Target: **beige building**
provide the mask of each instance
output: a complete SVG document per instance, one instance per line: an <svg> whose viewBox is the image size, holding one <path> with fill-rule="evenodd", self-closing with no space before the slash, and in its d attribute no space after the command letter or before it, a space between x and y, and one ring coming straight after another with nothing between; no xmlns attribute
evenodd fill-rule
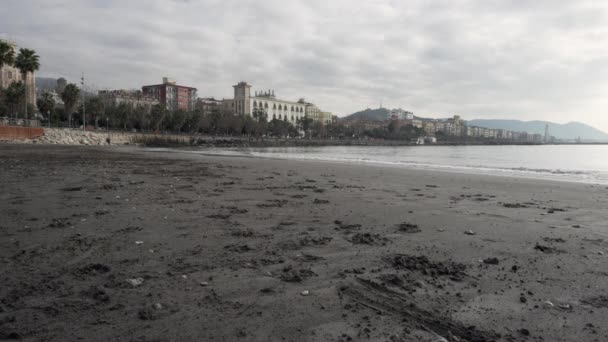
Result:
<svg viewBox="0 0 608 342"><path fill-rule="evenodd" d="M0 89L6 89L12 82L23 82L23 75L19 69L13 66L7 65L3 65L0 71ZM36 106L36 92L35 77L34 73L27 72L26 76L25 81L27 96L27 103ZM6 40L1 40L12 46L16 54L18 50L16 43L12 41Z"/></svg>
<svg viewBox="0 0 608 342"><path fill-rule="evenodd" d="M222 106L225 111L240 115L248 115L252 116L255 110L261 110L265 111L268 117L268 121L275 119L288 121L294 125L296 125L297 120L305 117L305 104L297 102L282 100L275 97L274 91L270 90L266 91L255 92L253 96L251 94L251 86L245 82L240 82L234 86L234 99L223 100Z"/></svg>
<svg viewBox="0 0 608 342"><path fill-rule="evenodd" d="M159 100L153 97L149 96L145 96L141 91L135 90L105 90L103 91L99 91L98 95L102 100L106 106L117 106L123 104L125 104L134 108L140 107L144 108L148 111L151 111L152 106L160 104Z"/></svg>

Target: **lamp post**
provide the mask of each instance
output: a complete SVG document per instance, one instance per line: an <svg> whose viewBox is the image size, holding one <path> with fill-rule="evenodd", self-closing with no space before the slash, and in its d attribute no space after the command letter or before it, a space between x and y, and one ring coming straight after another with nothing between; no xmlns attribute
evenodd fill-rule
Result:
<svg viewBox="0 0 608 342"><path fill-rule="evenodd" d="M86 122L85 103L85 98L84 79L84 73L82 73L81 82L82 99L83 117L83 131L86 131Z"/></svg>

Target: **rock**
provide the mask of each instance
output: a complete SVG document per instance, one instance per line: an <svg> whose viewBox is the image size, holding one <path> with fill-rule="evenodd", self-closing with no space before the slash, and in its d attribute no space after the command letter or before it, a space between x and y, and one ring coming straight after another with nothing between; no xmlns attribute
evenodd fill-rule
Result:
<svg viewBox="0 0 608 342"><path fill-rule="evenodd" d="M163 307L161 303L155 303L153 306L153 308L157 310L161 310Z"/></svg>
<svg viewBox="0 0 608 342"><path fill-rule="evenodd" d="M464 232L464 234L469 235L476 235L476 234L475 232L471 230L468 230Z"/></svg>
<svg viewBox="0 0 608 342"><path fill-rule="evenodd" d="M525 303L527 302L527 298L526 297L522 295L521 297L520 295L520 301L521 303Z"/></svg>
<svg viewBox="0 0 608 342"><path fill-rule="evenodd" d="M209 283L204 281L203 281L199 283L199 285L205 287L209 285Z"/></svg>
<svg viewBox="0 0 608 342"><path fill-rule="evenodd" d="M523 329L519 329L518 331L521 335L526 336L530 336L530 333L528 329L522 328Z"/></svg>
<svg viewBox="0 0 608 342"><path fill-rule="evenodd" d="M135 278L131 279L128 279L125 281L131 285L131 286L136 287L137 287L143 284L144 280L143 278Z"/></svg>
<svg viewBox="0 0 608 342"><path fill-rule="evenodd" d="M553 308L554 306L554 305L550 300L549 302L548 300L544 302L544 306L548 308Z"/></svg>
<svg viewBox="0 0 608 342"><path fill-rule="evenodd" d="M143 241L135 241L136 246L137 245L140 245L144 243Z"/></svg>
<svg viewBox="0 0 608 342"><path fill-rule="evenodd" d="M307 290L305 290L301 292L302 297L303 296L307 296L309 295L309 291Z"/></svg>

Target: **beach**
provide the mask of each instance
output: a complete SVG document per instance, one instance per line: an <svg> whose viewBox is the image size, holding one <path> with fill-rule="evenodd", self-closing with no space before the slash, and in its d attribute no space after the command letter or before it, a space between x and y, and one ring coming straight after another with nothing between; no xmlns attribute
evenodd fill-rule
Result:
<svg viewBox="0 0 608 342"><path fill-rule="evenodd" d="M0 147L0 259L0 339L20 339L27 341L420 341L608 341L608 263L608 186L581 183L331 162L219 156L157 151L142 148L5 144Z"/></svg>

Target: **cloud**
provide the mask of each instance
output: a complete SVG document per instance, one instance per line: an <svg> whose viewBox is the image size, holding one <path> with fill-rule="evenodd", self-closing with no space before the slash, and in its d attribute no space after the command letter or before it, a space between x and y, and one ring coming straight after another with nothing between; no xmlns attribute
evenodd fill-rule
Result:
<svg viewBox="0 0 608 342"><path fill-rule="evenodd" d="M99 88L137 88L145 84L156 83L167 74L182 84L198 87L200 96L231 97L232 85L241 80L248 80L257 90L273 88L280 97L293 100L303 97L341 116L382 102L388 107L403 107L423 116L441 117L459 113L466 118L492 118L545 119L559 122L584 121L608 131L608 116L604 115L604 108L608 108L608 72L605 67L608 56L608 5L597 1L454 0L375 1L317 0L172 0L124 1L80 0L4 0L0 19L2 32L40 53L42 65L40 75L63 76L75 81L83 71Z"/></svg>

